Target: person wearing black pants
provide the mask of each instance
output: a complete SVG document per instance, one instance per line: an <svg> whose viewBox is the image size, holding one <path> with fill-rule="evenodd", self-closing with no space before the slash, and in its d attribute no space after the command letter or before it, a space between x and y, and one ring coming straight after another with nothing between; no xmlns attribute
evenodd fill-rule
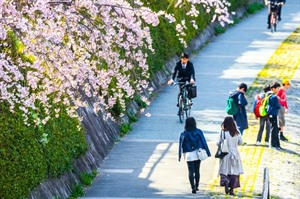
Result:
<svg viewBox="0 0 300 199"><path fill-rule="evenodd" d="M277 149L281 149L280 144L279 138L278 135L279 132L278 123L277 115L269 115L269 119L271 124L271 147L273 147Z"/></svg>
<svg viewBox="0 0 300 199"><path fill-rule="evenodd" d="M199 160L195 160L197 161L191 161L187 162L189 174L189 181L191 185L192 190L194 190L198 191L200 176L200 167L201 161Z"/></svg>
<svg viewBox="0 0 300 199"><path fill-rule="evenodd" d="M275 148L276 149L281 149L278 135L279 131L278 124L278 112L281 107L281 106L279 103L278 97L276 95L278 92L280 88L280 84L277 82L272 82L270 85L271 91L267 92L266 94L267 96L271 95L269 98L267 109L268 116L271 124L271 147Z"/></svg>
<svg viewBox="0 0 300 199"><path fill-rule="evenodd" d="M199 190L198 185L199 187L200 173L200 167L201 161L199 156L198 155L197 150L198 152L200 148L205 150L208 157L210 157L211 156L204 134L201 130L196 127L196 122L194 118L189 116L186 120L184 133L183 131L181 134L179 140L179 154L178 152L179 158L179 162L181 159L182 153L187 163L189 175L189 180L193 194L196 194L197 190Z"/></svg>

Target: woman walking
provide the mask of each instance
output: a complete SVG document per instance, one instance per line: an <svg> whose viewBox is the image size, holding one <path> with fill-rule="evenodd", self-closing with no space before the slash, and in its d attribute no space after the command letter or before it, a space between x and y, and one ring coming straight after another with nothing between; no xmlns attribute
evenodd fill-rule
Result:
<svg viewBox="0 0 300 199"><path fill-rule="evenodd" d="M220 160L219 170L220 180L220 186L224 186L225 188L225 193L227 194L234 195L234 189L240 187L240 179L239 181L240 174L243 174L243 170L242 163L239 151L238 150L238 145L242 145L243 143L242 137L239 131L238 131L235 123L233 117L229 116L226 116L221 126L222 130L221 131L219 140L217 143L219 146L224 139L224 136L227 141L227 143L229 152L226 156L221 159Z"/></svg>
<svg viewBox="0 0 300 199"><path fill-rule="evenodd" d="M206 140L202 131L196 127L196 122L194 118L189 116L186 120L185 127L185 131L180 135L179 144L179 162L181 159L182 151L183 153L184 159L186 160L188 168L189 176L189 180L193 194L195 194L198 189L200 178L200 166L201 162L198 156L197 152L200 148L205 149L206 153L207 153L208 157L211 156Z"/></svg>

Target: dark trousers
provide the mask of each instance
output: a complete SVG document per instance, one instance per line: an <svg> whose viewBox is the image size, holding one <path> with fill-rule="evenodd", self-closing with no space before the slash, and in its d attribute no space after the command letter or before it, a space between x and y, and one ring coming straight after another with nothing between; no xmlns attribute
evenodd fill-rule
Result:
<svg viewBox="0 0 300 199"><path fill-rule="evenodd" d="M269 120L271 124L271 146L274 147L280 147L280 143L278 135L279 131L278 124L278 120L277 115L269 115Z"/></svg>
<svg viewBox="0 0 300 199"><path fill-rule="evenodd" d="M195 160L197 161L193 161L187 162L189 174L189 178L190 184L192 189L194 189L198 188L199 184L200 176L200 162L201 164L200 160Z"/></svg>
<svg viewBox="0 0 300 199"><path fill-rule="evenodd" d="M270 130L270 122L268 116L263 116L265 117L260 117L259 120L260 125L257 137L257 141L260 142L261 142L262 138L263 131L265 126L266 126L266 131L265 142L269 142Z"/></svg>

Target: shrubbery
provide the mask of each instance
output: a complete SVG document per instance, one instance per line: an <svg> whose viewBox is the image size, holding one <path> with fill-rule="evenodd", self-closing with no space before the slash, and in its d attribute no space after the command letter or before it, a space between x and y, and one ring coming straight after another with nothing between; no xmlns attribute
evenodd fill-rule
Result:
<svg viewBox="0 0 300 199"><path fill-rule="evenodd" d="M66 112L62 111L58 118L53 116L45 126L36 126L29 121L33 125L29 126L24 124L21 111L10 112L8 103L0 102L0 108L0 185L1 189L0 194L0 198L11 199L25 198L36 186L44 180L50 177L58 177L71 169L73 160L85 153L87 146L83 131L77 129L77 125L81 125L75 118L70 118ZM170 24L162 19L161 22L157 27L151 27L151 33L153 37L153 46L155 50L155 54L151 54L148 58L150 69L152 73L161 69L167 59L184 50L176 35L174 25ZM211 20L211 16L204 11L202 7L198 7L202 14L197 19L198 29L187 26L190 30L187 36L188 43L208 25ZM19 41L11 34L11 40L7 47L0 50L11 54L11 57L25 59L29 59L19 51L20 46L18 45ZM169 5L169 1L165 0L156 0L156 2L149 0L144 0L154 10L166 9ZM175 9L171 6L168 11L173 11L177 20L189 20L188 18L184 18L185 14L185 8ZM245 5L246 0L230 0L234 8ZM113 110L117 116L119 114L118 110ZM38 110L41 115L42 110ZM63 106L58 103L57 106ZM143 107L143 103L139 106Z"/></svg>

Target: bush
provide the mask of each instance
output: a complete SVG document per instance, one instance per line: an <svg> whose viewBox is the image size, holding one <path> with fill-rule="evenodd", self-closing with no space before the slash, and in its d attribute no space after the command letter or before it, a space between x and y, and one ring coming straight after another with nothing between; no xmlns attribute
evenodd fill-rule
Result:
<svg viewBox="0 0 300 199"><path fill-rule="evenodd" d="M45 126L26 126L23 122L22 112L18 111L11 113L8 108L8 104L4 102L0 102L0 166L1 170L0 177L0 198L13 199L24 198L41 182L47 178L58 177L71 169L73 160L86 152L87 146L83 132L76 127L81 124L75 119L68 116L63 110L58 118L53 117ZM156 27L150 28L153 39L153 46L156 52L155 54L149 54L147 61L150 67L151 74L161 69L168 59L182 52L184 48L177 38L174 25L169 23L164 19L160 19L161 23ZM187 23L189 30L186 39L188 43L206 27L210 23L212 15L205 12L199 5L198 8L202 14L196 20L199 29L194 29ZM30 58L21 53L20 49L22 47L19 41L10 33L7 47L0 46L0 50L10 54L13 59L25 59L30 62ZM142 0L145 4L150 6L154 10L163 10L169 7L169 1L163 0ZM171 6L168 11L175 14L177 20L185 19L188 23L189 18L185 16L185 9L175 9ZM246 6L247 0L229 0L233 6L229 9L233 12L237 7ZM127 134L132 128L130 124L125 123L121 127L121 136ZM111 110L112 114L117 116L122 114L119 103ZM79 196L82 192L82 187L78 185L74 187L74 192L71 197ZM141 108L147 107L145 103L137 95L134 99ZM130 122L136 121L135 116L130 116ZM39 114L44 114L41 107Z"/></svg>

